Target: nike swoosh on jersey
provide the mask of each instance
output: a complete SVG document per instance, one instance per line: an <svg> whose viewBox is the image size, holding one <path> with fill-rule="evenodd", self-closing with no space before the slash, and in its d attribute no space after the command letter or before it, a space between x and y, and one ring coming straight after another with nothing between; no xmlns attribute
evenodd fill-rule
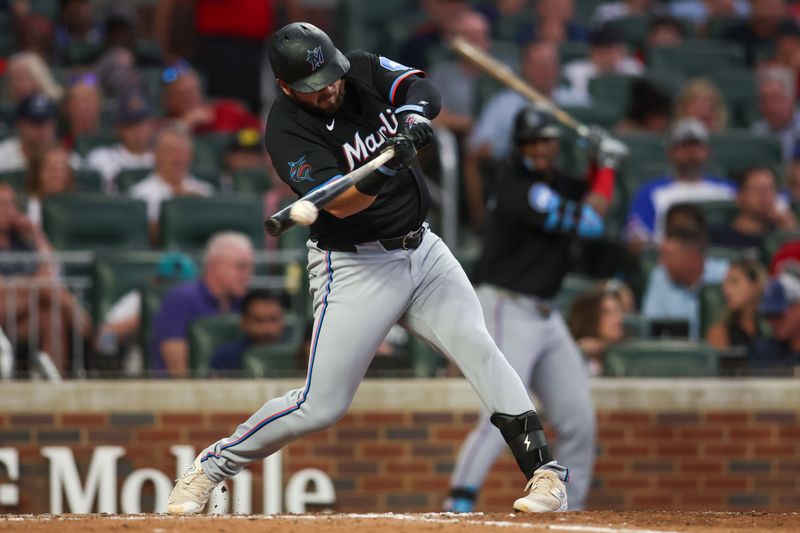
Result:
<svg viewBox="0 0 800 533"><path fill-rule="evenodd" d="M334 128L335 123L335 119L333 119L330 124L326 124L326 127L328 131L332 131Z"/></svg>

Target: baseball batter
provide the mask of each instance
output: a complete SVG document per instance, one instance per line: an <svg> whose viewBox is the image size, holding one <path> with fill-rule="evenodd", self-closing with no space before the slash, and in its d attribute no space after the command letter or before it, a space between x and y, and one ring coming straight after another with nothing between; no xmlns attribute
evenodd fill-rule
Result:
<svg viewBox="0 0 800 533"><path fill-rule="evenodd" d="M204 450L177 483L169 498L168 511L174 514L201 512L216 484L238 473L246 464L266 457L293 440L331 425L344 415L376 351L391 327L398 322L453 360L479 395L503 439L507 442L528 482L524 496L514 502L514 509L523 512L561 511L567 508L566 488L567 469L553 460L539 420L522 381L497 348L486 328L479 301L462 268L442 241L424 224L430 198L416 160L416 149L432 140L431 120L440 112L440 96L420 71L366 52L340 53L325 33L308 23L293 23L277 31L269 42L269 56L282 93L269 114L265 141L275 169L299 196L358 167L389 146L396 150L392 160L327 205L310 228L308 265L315 320L306 381L303 387L267 402L232 434Z"/></svg>
<svg viewBox="0 0 800 533"><path fill-rule="evenodd" d="M599 130L592 130L590 155L594 157L589 180L577 180L553 167L559 152L559 129L551 115L535 107L521 110L516 117L513 133L515 152L502 168L492 190L489 225L483 252L476 269L479 296L489 330L498 346L540 401L557 433L559 456L570 466L571 474L568 493L571 509L582 509L590 485L594 458L595 423L588 382L580 353L559 313L552 308L551 302L569 269L569 251L574 235L591 238L602 236L603 226L602 216L611 200L614 184L614 169L625 152L625 147ZM452 478L448 509L460 512L471 511L483 480L504 445L491 426L492 412L486 412L461 449Z"/></svg>

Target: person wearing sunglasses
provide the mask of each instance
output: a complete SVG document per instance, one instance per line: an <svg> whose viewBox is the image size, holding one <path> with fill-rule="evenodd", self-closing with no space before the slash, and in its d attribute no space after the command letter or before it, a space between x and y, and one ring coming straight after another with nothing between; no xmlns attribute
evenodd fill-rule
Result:
<svg viewBox="0 0 800 533"><path fill-rule="evenodd" d="M168 119L182 122L195 134L202 134L214 132L235 132L245 128L261 129L260 120L237 101L225 99L219 100L210 100L206 98L197 72L184 60L162 70L163 96L163 108Z"/></svg>

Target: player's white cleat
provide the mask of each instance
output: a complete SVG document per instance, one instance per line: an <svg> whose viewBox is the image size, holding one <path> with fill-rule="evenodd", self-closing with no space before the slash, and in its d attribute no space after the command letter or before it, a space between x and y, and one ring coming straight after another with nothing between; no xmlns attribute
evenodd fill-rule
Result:
<svg viewBox="0 0 800 533"><path fill-rule="evenodd" d="M542 470L534 473L533 477L529 481L526 487L527 495L515 501L513 507L515 511L527 513L550 512L555 512L566 511L568 506L566 490L565 486L554 472L547 470Z"/></svg>
<svg viewBox="0 0 800 533"><path fill-rule="evenodd" d="M195 514L201 512L207 503L212 492L218 484L207 477L203 470L198 456L188 470L180 477L176 480L176 484L171 493L168 500L167 511L170 514Z"/></svg>

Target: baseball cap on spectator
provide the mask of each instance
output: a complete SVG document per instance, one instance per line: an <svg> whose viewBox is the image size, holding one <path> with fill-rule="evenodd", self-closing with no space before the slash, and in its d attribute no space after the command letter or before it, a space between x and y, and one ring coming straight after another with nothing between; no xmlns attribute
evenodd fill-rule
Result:
<svg viewBox="0 0 800 533"><path fill-rule="evenodd" d="M161 257L156 267L156 274L160 279L172 281L187 281L193 279L197 276L197 268L195 263L192 258L185 254L177 252L168 252Z"/></svg>
<svg viewBox="0 0 800 533"><path fill-rule="evenodd" d="M43 94L35 94L24 99L18 106L16 112L17 120L23 120L31 122L40 123L55 119L57 114L56 107L52 100Z"/></svg>
<svg viewBox="0 0 800 533"><path fill-rule="evenodd" d="M796 303L800 303L800 279L793 275L788 273L783 273L771 279L768 283L764 290L759 307L759 312L764 315L781 315L792 305Z"/></svg>
<svg viewBox="0 0 800 533"><path fill-rule="evenodd" d="M707 143L709 139L709 132L705 125L697 119L693 118L684 118L677 121L672 128L670 135L670 145L673 146L682 144L688 142L693 142Z"/></svg>
<svg viewBox="0 0 800 533"><path fill-rule="evenodd" d="M589 44L594 47L604 47L625 44L625 40L623 36L619 31L609 24L605 24L591 32L589 38Z"/></svg>
<svg viewBox="0 0 800 533"><path fill-rule="evenodd" d="M769 269L770 275L777 275L787 270L791 270L800 273L800 240L795 241L791 241L782 245L774 254L770 262Z"/></svg>
<svg viewBox="0 0 800 533"><path fill-rule="evenodd" d="M236 132L232 138L228 147L228 151L249 151L261 153L262 151L262 141L260 132L254 128L245 128Z"/></svg>
<svg viewBox="0 0 800 533"><path fill-rule="evenodd" d="M146 119L151 116L150 107L146 98L139 92L134 91L127 94L121 95L118 100L117 123L121 125L132 124Z"/></svg>

